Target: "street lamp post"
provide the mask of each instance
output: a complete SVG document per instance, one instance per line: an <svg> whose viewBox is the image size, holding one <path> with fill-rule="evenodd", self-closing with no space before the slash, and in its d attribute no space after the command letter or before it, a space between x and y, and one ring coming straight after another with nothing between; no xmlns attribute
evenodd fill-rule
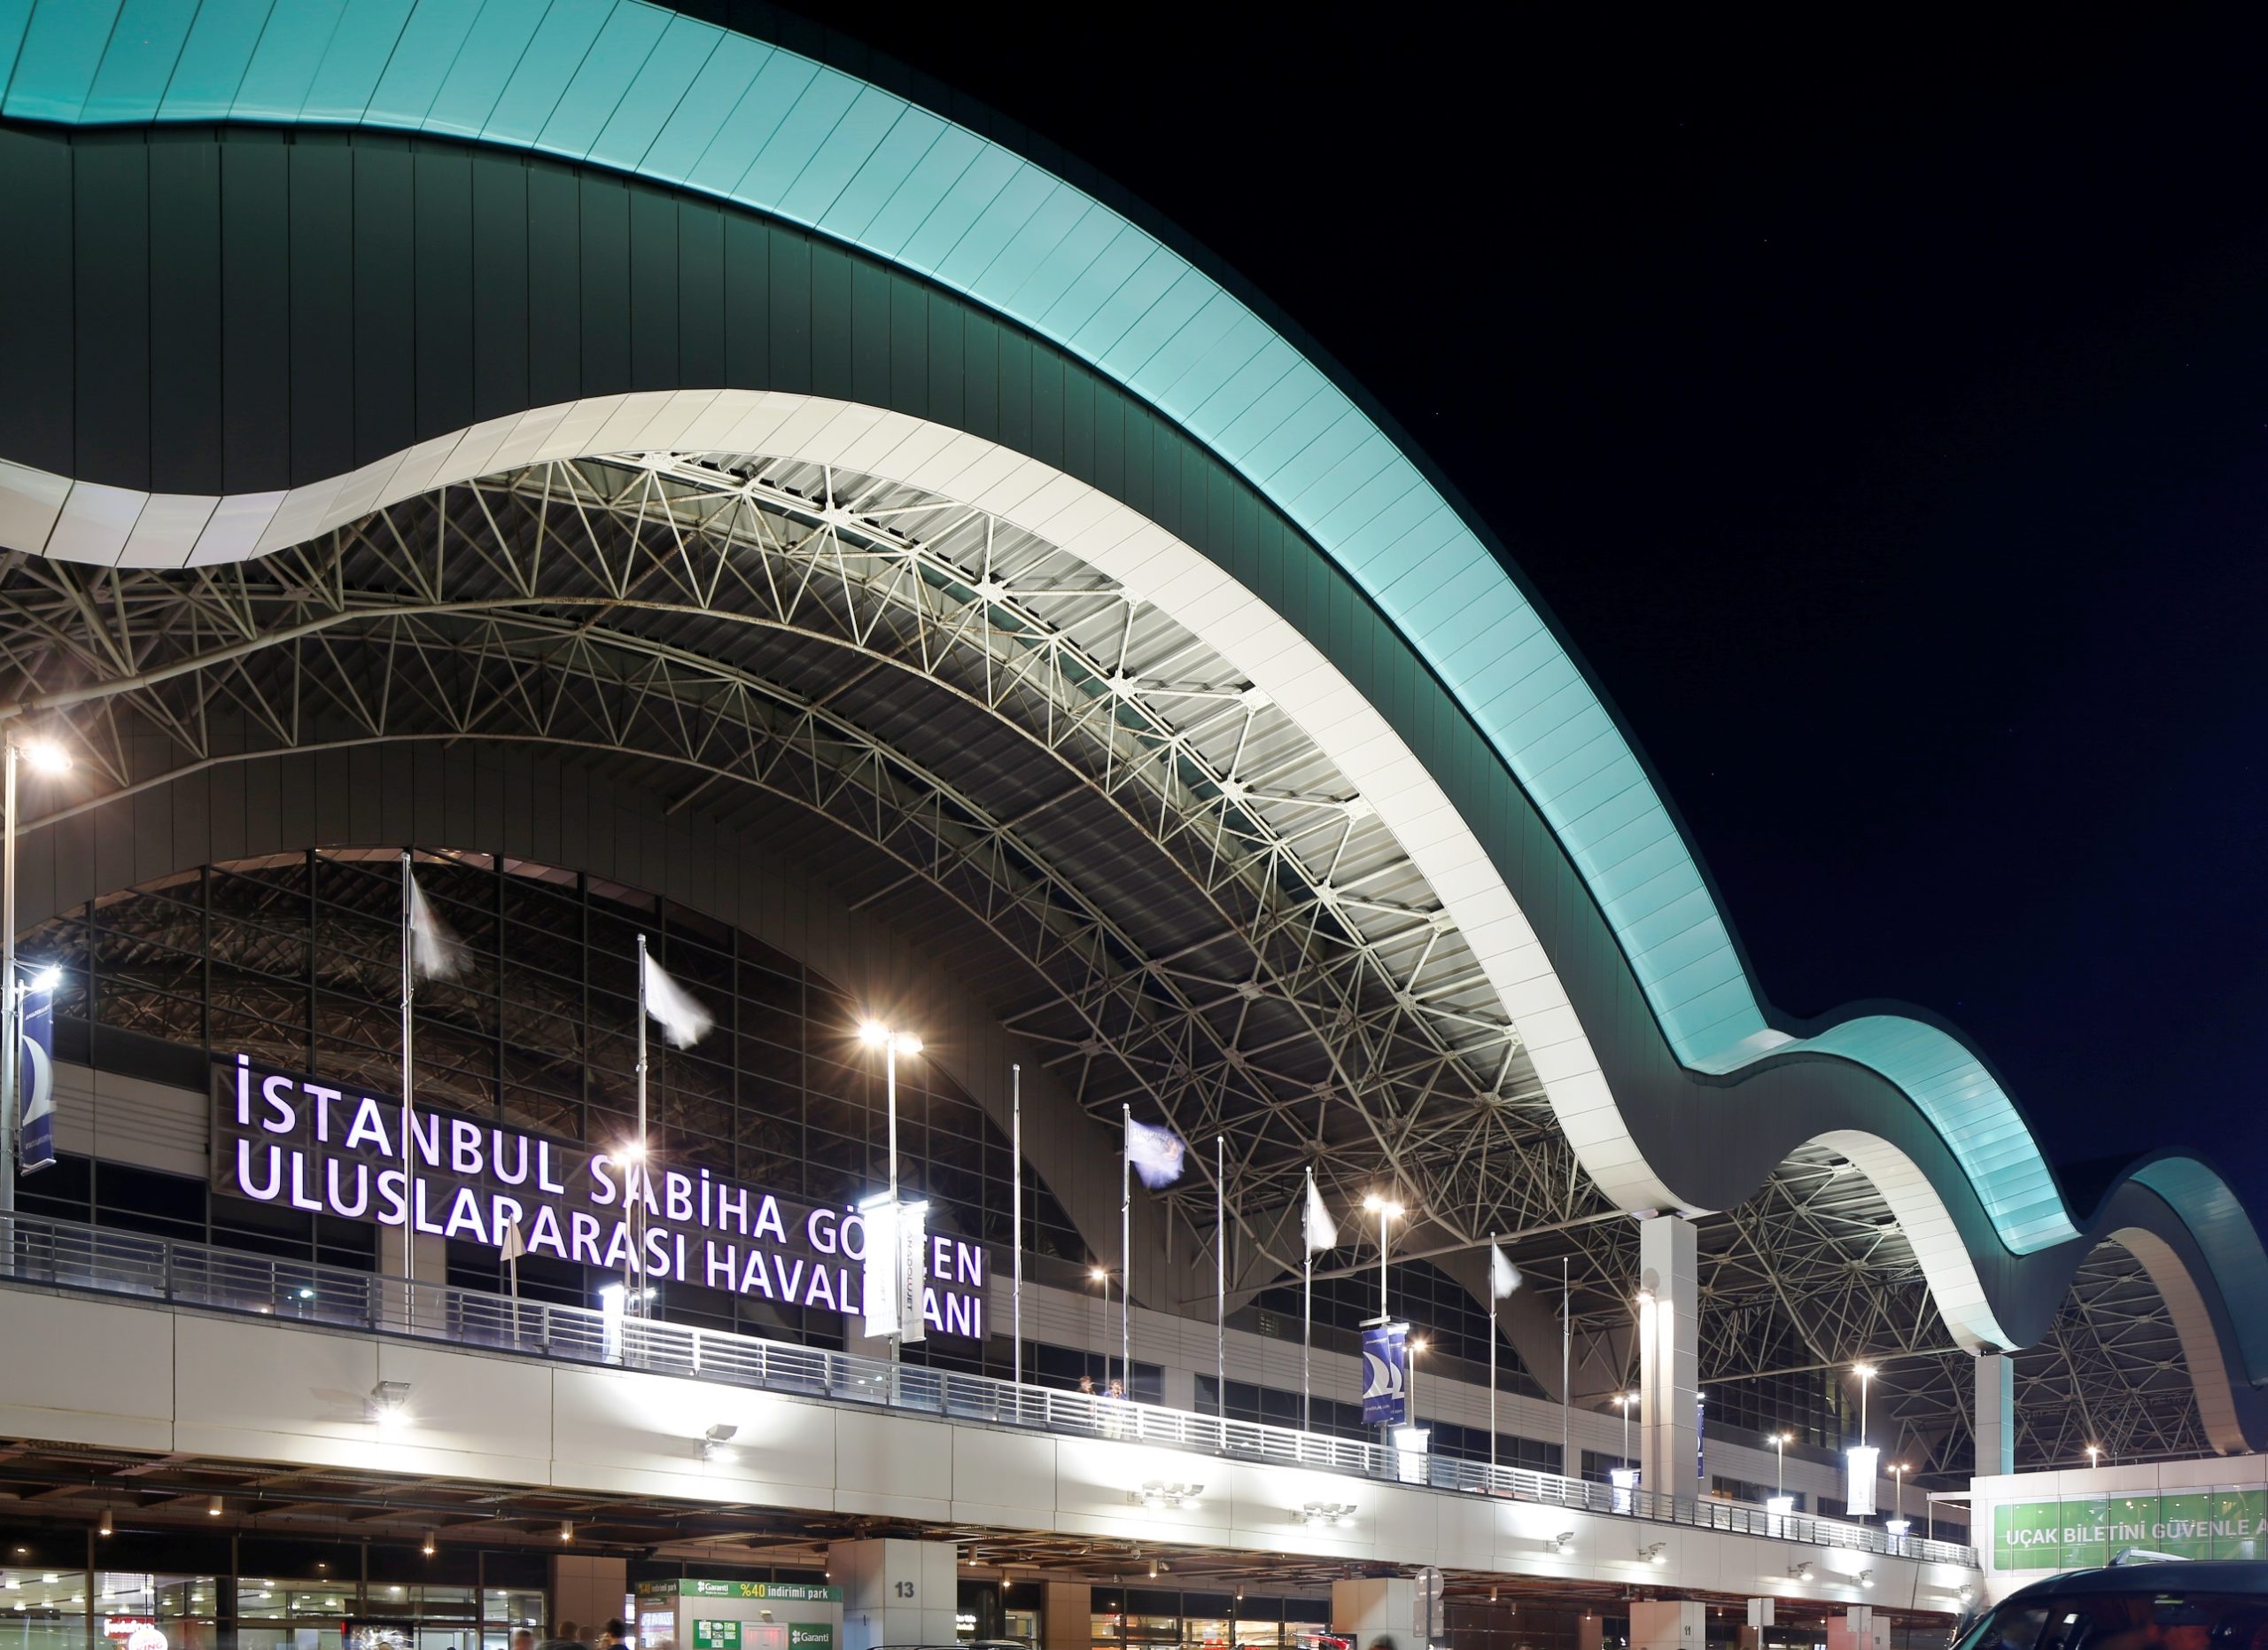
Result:
<svg viewBox="0 0 2268 1650"><path fill-rule="evenodd" d="M1627 1468L1629 1464L1628 1448L1629 1439L1630 1408L1639 1401L1639 1394L1632 1391L1614 1395L1613 1401L1621 1413L1622 1428L1621 1465Z"/></svg>
<svg viewBox="0 0 2268 1650"><path fill-rule="evenodd" d="M1783 1430L1771 1435L1770 1441L1775 1447L1777 1458L1775 1472L1775 1496L1784 1497L1784 1447L1790 1438L1790 1435Z"/></svg>
<svg viewBox="0 0 2268 1650"><path fill-rule="evenodd" d="M1868 1405L1871 1381L1877 1372L1875 1366L1867 1363L1860 1363L1853 1366L1853 1372L1861 1381L1861 1406L1860 1448L1868 1444Z"/></svg>
<svg viewBox="0 0 2268 1650"><path fill-rule="evenodd" d="M1389 1231L1391 1220L1403 1214L1402 1206L1398 1202L1374 1194L1365 1196L1363 1207L1379 1217L1380 1247L1379 1264L1379 1319L1382 1323L1389 1317L1387 1276Z"/></svg>
<svg viewBox="0 0 2268 1650"><path fill-rule="evenodd" d="M2091 1469L2099 1465L2099 1459L2101 1452L2100 1446L2090 1444L2085 1447L2085 1452L2088 1457Z"/></svg>
<svg viewBox="0 0 2268 1650"><path fill-rule="evenodd" d="M897 1062L898 1054L919 1055L923 1046L919 1037L895 1031L875 1021L866 1022L859 1028L859 1038L868 1047L880 1047L885 1054L889 1202L891 1211L891 1241L897 1247L889 1273L898 1290L901 1311L905 1283L900 1273L905 1259L905 1246L899 1225L903 1218L897 1145ZM899 1361L903 1324L890 1337L891 1361Z"/></svg>
<svg viewBox="0 0 2268 1650"><path fill-rule="evenodd" d="M5 739L4 777L0 779L0 1245L12 1250L20 1110L19 1039L22 994L17 977L15 898L16 892L15 845L18 828L17 774L19 756L29 761L35 772L54 776L68 770L72 764L68 752L55 741L43 739L19 741L11 734Z"/></svg>

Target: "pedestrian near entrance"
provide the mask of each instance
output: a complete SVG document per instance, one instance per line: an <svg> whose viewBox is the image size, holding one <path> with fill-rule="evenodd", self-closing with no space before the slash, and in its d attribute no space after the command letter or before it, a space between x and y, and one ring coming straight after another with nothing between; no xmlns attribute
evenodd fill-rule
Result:
<svg viewBox="0 0 2268 1650"><path fill-rule="evenodd" d="M555 1624L554 1636L543 1644L542 1650L589 1650L580 1638L577 1623L568 1619Z"/></svg>
<svg viewBox="0 0 2268 1650"><path fill-rule="evenodd" d="M535 1639L533 1632L525 1627L515 1631L510 1639L510 1650L535 1650Z"/></svg>
<svg viewBox="0 0 2268 1650"><path fill-rule="evenodd" d="M603 1625L598 1645L598 1650L625 1650L626 1630L625 1623L618 1619L610 1619Z"/></svg>

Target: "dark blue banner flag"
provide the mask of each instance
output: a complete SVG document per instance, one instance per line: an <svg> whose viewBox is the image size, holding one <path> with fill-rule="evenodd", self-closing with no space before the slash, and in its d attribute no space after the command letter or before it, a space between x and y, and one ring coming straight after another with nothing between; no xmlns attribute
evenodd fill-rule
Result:
<svg viewBox="0 0 2268 1650"><path fill-rule="evenodd" d="M27 992L19 1000L21 1016L19 1078L20 1101L19 1162L26 1174L51 1165L55 1161L53 1133L54 1097L52 991Z"/></svg>
<svg viewBox="0 0 2268 1650"><path fill-rule="evenodd" d="M1370 1325L1363 1329L1363 1353L1365 1376L1363 1395L1363 1422L1367 1425L1398 1427L1407 1424L1408 1324L1401 1322Z"/></svg>

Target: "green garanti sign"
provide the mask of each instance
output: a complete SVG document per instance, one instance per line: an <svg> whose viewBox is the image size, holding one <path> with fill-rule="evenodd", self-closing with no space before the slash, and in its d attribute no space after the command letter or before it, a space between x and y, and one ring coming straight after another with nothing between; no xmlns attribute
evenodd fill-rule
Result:
<svg viewBox="0 0 2268 1650"><path fill-rule="evenodd" d="M788 1650L835 1650L835 1631L832 1623L790 1623L788 1632Z"/></svg>
<svg viewBox="0 0 2268 1650"><path fill-rule="evenodd" d="M2104 1566L2122 1548L2142 1547L2186 1559L2258 1560L2268 1556L2268 1490L2223 1489L2156 1495L2087 1496L1999 1505L1993 1511L1992 1563L1995 1570L2060 1570Z"/></svg>

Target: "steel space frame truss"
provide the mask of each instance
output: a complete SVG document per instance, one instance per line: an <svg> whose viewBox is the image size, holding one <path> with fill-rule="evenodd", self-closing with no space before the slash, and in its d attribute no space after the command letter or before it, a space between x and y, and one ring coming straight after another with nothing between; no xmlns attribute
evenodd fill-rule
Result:
<svg viewBox="0 0 2268 1650"><path fill-rule="evenodd" d="M1003 1017L1045 1047L1083 1104L1110 1124L1125 1102L1200 1143L1224 1134L1250 1288L1297 1264L1297 1238L1279 1223L1309 1164L1338 1204L1391 1184L1422 1216L1405 1241L1438 1249L1534 1232L1516 1251L1533 1266L1573 1255L1579 1396L1622 1389L1635 1234L1608 1212L1561 1136L1518 1042L1455 925L1366 803L1282 710L1189 633L1068 553L978 510L864 477L753 455L656 454L533 466L405 502L260 562L187 570L94 569L12 556L0 577L0 648L21 712L66 740L95 777L66 813L214 765L276 753L423 741L539 745L673 774L674 804L727 817L738 794L785 798L856 837L983 927L1026 971ZM1911 1255L1862 1179L1799 1153L1750 1205L1704 1226L1704 1380L1899 1355L1875 1401L1944 1466L1966 1434L1966 1358L1928 1357L1947 1344ZM2045 1405L2056 1382L2132 1396L2098 1405L2118 1452L2184 1448L2198 1429L2163 1379L2163 1308L2111 1263L2090 1293L2091 1267L2028 1386ZM1047 837L1047 813L1094 804L1201 923L1165 933ZM1018 743L1017 767L1046 794L1005 812L940 748L886 714L895 693ZM1211 1153L1169 1198L1199 1253L1212 1241Z"/></svg>

